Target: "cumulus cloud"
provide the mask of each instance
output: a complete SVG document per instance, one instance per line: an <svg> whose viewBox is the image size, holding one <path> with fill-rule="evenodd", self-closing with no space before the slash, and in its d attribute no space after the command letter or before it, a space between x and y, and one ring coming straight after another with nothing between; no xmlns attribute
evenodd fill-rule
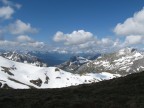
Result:
<svg viewBox="0 0 144 108"><path fill-rule="evenodd" d="M17 37L17 42L21 43L20 44L20 46L29 47L39 48L43 48L45 45L45 43L43 42L36 41L27 35L21 35Z"/></svg>
<svg viewBox="0 0 144 108"><path fill-rule="evenodd" d="M144 40L143 42L144 37L140 35L129 35L131 36L127 36L125 40L125 44L128 45L140 44L144 42Z"/></svg>
<svg viewBox="0 0 144 108"><path fill-rule="evenodd" d="M27 33L35 33L39 31L35 28L31 27L31 24L29 23L24 23L24 22L20 20L15 20L17 21L13 23L8 26L8 29L11 34L16 35L23 35Z"/></svg>
<svg viewBox="0 0 144 108"><path fill-rule="evenodd" d="M66 39L66 37L64 33L59 31L55 34L55 35L53 39L55 42L59 42L67 40Z"/></svg>
<svg viewBox="0 0 144 108"><path fill-rule="evenodd" d="M64 42L65 45L74 45L83 44L89 41L93 40L94 37L92 33L84 31L85 30L77 30L79 31L74 31L70 34L65 34L62 32L57 32L54 37L53 40L56 42Z"/></svg>
<svg viewBox="0 0 144 108"><path fill-rule="evenodd" d="M0 8L0 18L7 20L5 19L10 19L12 16L14 12L14 9L9 6L4 6Z"/></svg>
<svg viewBox="0 0 144 108"><path fill-rule="evenodd" d="M109 51L115 48L115 49L120 47L120 43L117 39L115 40L114 40L110 38L104 38L98 39L98 37L94 36L91 32L87 32L83 30L79 30L77 31L73 31L73 32L69 34L65 34L62 32L57 32L54 36L53 40L56 42L61 42L62 45L65 45L61 47L68 47L65 49L69 50L69 49L75 52L83 51L85 52L89 51L87 52L93 51L91 52L100 51Z"/></svg>
<svg viewBox="0 0 144 108"><path fill-rule="evenodd" d="M117 35L124 36L125 36L125 41L123 42L123 46L136 45L140 44L144 44L144 40L143 42L144 36L144 29L143 31L144 25L144 8L138 12L136 12L133 16L133 17L128 18L122 23L118 23L114 29L114 31Z"/></svg>
<svg viewBox="0 0 144 108"><path fill-rule="evenodd" d="M15 8L19 9L23 6L21 4L15 3L11 1L7 0L0 0L4 5L12 6L13 7L17 7Z"/></svg>
<svg viewBox="0 0 144 108"><path fill-rule="evenodd" d="M32 27L30 23L26 23L18 19L18 20L12 23L8 23L10 24L6 25L7 23L4 25L6 26L0 26L0 47L3 48L32 48L32 49L35 48L42 48L46 45L45 44L44 42L40 42L35 40L28 36L31 33L36 33L39 31L36 28ZM15 12L15 9L20 9L22 5L9 0L0 0L0 3L1 1L3 5L4 6L0 7L0 19L4 20L12 18L12 16ZM12 40L9 38L6 39L5 34L6 36L8 35L15 36L14 39L15 40Z"/></svg>
<svg viewBox="0 0 144 108"><path fill-rule="evenodd" d="M28 36L26 35L21 35L17 37L17 41L22 42L33 42L34 40Z"/></svg>
<svg viewBox="0 0 144 108"><path fill-rule="evenodd" d="M130 18L126 19L127 20L123 22L125 23L121 23L117 24L118 25L114 28L114 32L118 35L122 35L126 36L131 35L144 35L144 29L143 31L144 25L144 7L142 10L134 14L134 16Z"/></svg>

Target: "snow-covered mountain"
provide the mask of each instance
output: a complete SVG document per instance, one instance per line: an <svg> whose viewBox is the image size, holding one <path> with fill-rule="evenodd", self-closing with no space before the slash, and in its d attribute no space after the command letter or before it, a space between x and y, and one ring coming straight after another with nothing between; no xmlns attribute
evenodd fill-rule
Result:
<svg viewBox="0 0 144 108"><path fill-rule="evenodd" d="M137 49L129 48L126 48L122 49L117 52L109 54L105 54L100 57L99 57L95 60L88 62L85 64L79 67L75 72L78 73L87 73L91 72L95 73L108 72L114 74L126 75L129 74L136 72L139 72L144 70L144 55L143 53L136 50Z"/></svg>
<svg viewBox="0 0 144 108"><path fill-rule="evenodd" d="M107 80L113 78L127 75L132 73L139 72L144 70L144 53L131 48L124 48L126 49L122 49L117 52L109 54L105 54L93 60L88 59L80 56L75 56L71 58L70 59L70 60L62 64L57 67L44 67L44 65L39 65L35 66L30 64L36 64L33 61L38 61L37 59L33 59L35 57L28 54L21 54L14 52L5 53L1 54L0 59L0 88L13 88L17 89L38 88L56 88L72 86L87 83L98 82L103 80ZM32 62L31 59L33 60Z"/></svg>
<svg viewBox="0 0 144 108"><path fill-rule="evenodd" d="M39 67L35 66L25 63L16 62L11 60L9 60L0 56L0 88L13 88L18 89L37 88L57 88L64 87L86 83L98 82L104 80L110 79L115 77L119 77L121 75L115 74L111 74L106 72L98 73L81 74L82 75L76 74L71 74L73 73L66 72L56 67Z"/></svg>
<svg viewBox="0 0 144 108"><path fill-rule="evenodd" d="M40 59L35 56L33 56L27 53L22 52L10 51L11 52L7 52L0 54L1 56L10 60L16 61L19 62L31 64L37 66L43 67L44 65L46 68L47 64L42 62Z"/></svg>
<svg viewBox="0 0 144 108"><path fill-rule="evenodd" d="M74 56L72 57L67 61L57 66L58 67L63 70L70 72L76 71L80 66L90 61L89 59L79 56Z"/></svg>

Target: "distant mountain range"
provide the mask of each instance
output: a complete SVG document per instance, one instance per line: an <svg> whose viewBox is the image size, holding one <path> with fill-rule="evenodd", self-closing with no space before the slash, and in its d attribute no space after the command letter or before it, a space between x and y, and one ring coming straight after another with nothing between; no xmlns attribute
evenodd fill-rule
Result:
<svg viewBox="0 0 144 108"><path fill-rule="evenodd" d="M70 57L70 59L61 64L52 67L48 65L43 60L48 56L47 53L35 52L27 52L25 53L19 52L13 51L15 52L2 52L0 56L0 88L22 88L20 89L29 88L58 88L71 86L88 83L97 82L110 79L128 75L132 73L137 73L143 71L144 71L144 53L135 49L131 48L125 48L116 52L107 54L98 54L82 55L78 56L78 55ZM56 54L54 56L50 56L52 60ZM39 55L39 57L37 56L35 55Z"/></svg>
<svg viewBox="0 0 144 108"><path fill-rule="evenodd" d="M68 61L58 66L58 67L62 69L70 72L79 74L92 73L96 73L107 72L113 74L119 74L123 76L126 75L137 72L144 71L144 53L136 50L137 49L129 48L125 48L116 52L107 54L104 54L93 60L90 60L85 58L79 57L75 57L72 61L71 59ZM80 61L82 60L83 62Z"/></svg>
<svg viewBox="0 0 144 108"><path fill-rule="evenodd" d="M94 54L96 55L91 55L83 57L81 56L73 56L67 61L59 65L56 66L59 67L59 68L69 72L76 72L74 71L78 70L78 68L84 64L85 64L93 60L94 60L100 56L100 54Z"/></svg>

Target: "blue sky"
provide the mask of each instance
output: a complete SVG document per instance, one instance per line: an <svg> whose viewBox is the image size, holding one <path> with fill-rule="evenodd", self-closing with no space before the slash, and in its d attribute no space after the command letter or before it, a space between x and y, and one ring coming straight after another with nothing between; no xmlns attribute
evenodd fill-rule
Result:
<svg viewBox="0 0 144 108"><path fill-rule="evenodd" d="M143 11L144 1L140 0L1 0L0 6L0 12L2 13L5 9L7 13L0 15L1 26L0 27L2 33L0 34L1 40L0 45L3 46L3 43L6 47L8 43L14 44L14 47L18 45L26 46L28 45L33 47L41 45L44 46L54 47L58 49L67 49L71 48L74 50L81 50L94 49L95 46L98 49L105 49L110 48L115 44L123 44L120 46L115 45L117 48L129 46L135 46L142 47L144 42L140 42L143 38L143 33L140 31L131 32L128 34L126 30L130 27L123 23L129 18L134 18L134 13L138 12ZM17 24L21 24L25 26L24 30L17 30L17 28L13 28ZM121 26L126 26L125 33L122 32L123 27L116 26L121 22ZM130 38L138 40L135 42ZM13 12L9 10L13 9ZM6 40L8 42L2 42ZM14 41L16 43L10 43ZM6 8L9 7L10 9ZM131 25L132 23L128 24ZM141 15L136 15L139 16Z"/></svg>

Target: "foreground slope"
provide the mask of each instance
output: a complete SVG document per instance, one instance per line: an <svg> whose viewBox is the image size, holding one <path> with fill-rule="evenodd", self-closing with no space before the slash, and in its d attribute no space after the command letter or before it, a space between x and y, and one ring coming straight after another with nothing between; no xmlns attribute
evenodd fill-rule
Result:
<svg viewBox="0 0 144 108"><path fill-rule="evenodd" d="M119 75L117 74L112 74L104 72L96 74L91 73L82 75L69 73L70 72L66 72L55 67L41 67L33 66L29 64L25 63L21 63L9 60L0 56L0 88L9 88L20 89L39 88L56 88L65 87L69 86L82 84L87 83L98 82L104 80L110 79L115 77L119 77Z"/></svg>
<svg viewBox="0 0 144 108"><path fill-rule="evenodd" d="M82 85L73 87L56 89L44 89L36 90L38 89L22 90L10 90L1 89L0 92L0 107L3 108L144 108L144 72L140 72L142 73L137 73L129 75L125 77L118 78L110 80L92 84Z"/></svg>

